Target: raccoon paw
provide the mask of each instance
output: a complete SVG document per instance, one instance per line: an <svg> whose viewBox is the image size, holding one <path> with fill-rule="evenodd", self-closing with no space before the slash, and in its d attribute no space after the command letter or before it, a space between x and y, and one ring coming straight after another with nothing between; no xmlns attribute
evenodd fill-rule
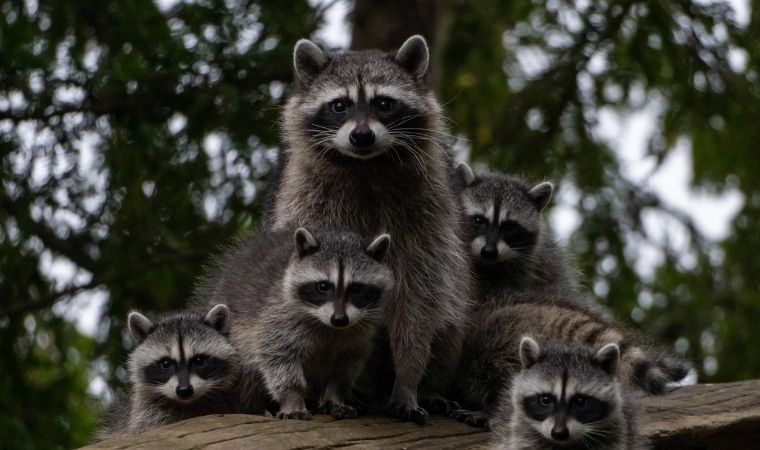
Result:
<svg viewBox="0 0 760 450"><path fill-rule="evenodd" d="M281 410L277 413L276 418L282 420L311 420L312 416L310 412L306 409L300 409L302 410L283 411Z"/></svg>
<svg viewBox="0 0 760 450"><path fill-rule="evenodd" d="M451 401L440 395L435 394L431 395L420 396L420 405L431 413L434 414L447 415L454 410L460 410L461 406L455 401Z"/></svg>
<svg viewBox="0 0 760 450"><path fill-rule="evenodd" d="M455 409L450 412L449 417L472 426L485 429L486 430L490 430L490 415L483 410L477 411L472 411L464 409Z"/></svg>
<svg viewBox="0 0 760 450"><path fill-rule="evenodd" d="M320 405L319 410L322 413L330 415L337 420L350 419L358 417L358 411L353 407L346 404L336 404L331 401L327 401Z"/></svg>
<svg viewBox="0 0 760 450"><path fill-rule="evenodd" d="M351 406L345 404L340 406L336 405L332 406L329 413L331 416L337 420L352 419L358 417L358 413L356 409Z"/></svg>
<svg viewBox="0 0 760 450"><path fill-rule="evenodd" d="M388 411L390 416L401 419L405 421L411 421L417 423L418 425L422 425L426 424L429 418L429 415L426 410L418 406L412 406L393 402L389 404Z"/></svg>

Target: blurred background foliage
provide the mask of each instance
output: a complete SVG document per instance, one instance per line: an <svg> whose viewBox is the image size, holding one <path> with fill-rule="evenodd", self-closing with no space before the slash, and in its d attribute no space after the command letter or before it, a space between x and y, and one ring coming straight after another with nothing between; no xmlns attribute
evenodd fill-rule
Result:
<svg viewBox="0 0 760 450"><path fill-rule="evenodd" d="M742 21L728 4L707 0L594 1L590 0L516 1L357 0L336 2L215 0L43 1L0 0L0 365L0 448L66 448L86 443L109 397L127 380L123 364L130 343L122 328L127 310L163 311L183 307L206 258L234 234L257 229L268 176L278 145L278 113L291 81L291 49L298 37L313 36L335 4L349 8L352 48L395 48L411 33L424 32L433 50L432 78L450 117L457 151L475 164L557 181L559 187L551 224L564 231L592 292L623 321L693 360L703 382L760 377L756 324L760 319L760 232L760 158L755 155L760 141L760 5L747 3ZM692 193L733 199L729 230L716 238L705 232L689 209L675 207L664 191L646 182L676 154L687 155L682 161ZM620 138L643 110L653 123L641 155L649 171L633 171Z"/></svg>

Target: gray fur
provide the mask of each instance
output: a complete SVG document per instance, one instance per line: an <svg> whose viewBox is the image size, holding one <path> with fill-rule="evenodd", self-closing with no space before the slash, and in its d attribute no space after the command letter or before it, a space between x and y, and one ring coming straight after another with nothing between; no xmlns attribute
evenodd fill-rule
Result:
<svg viewBox="0 0 760 450"><path fill-rule="evenodd" d="M100 440L130 433L138 433L162 425L193 417L210 414L240 412L234 390L237 385L240 368L240 360L237 352L223 332L229 330L229 311L225 305L216 305L206 316L192 312L179 312L160 317L154 321L137 312L130 313L128 319L129 328L136 340L137 345L128 357L129 392L116 400L103 425L96 435L96 439ZM149 368L159 366L161 359L169 359L174 365L168 379L157 382L148 375ZM223 362L212 376L202 370L202 364L209 364L212 359ZM176 388L186 383L192 386L192 392L188 398L180 398ZM180 372L182 367L187 367L186 378ZM194 357L205 359L196 361Z"/></svg>
<svg viewBox="0 0 760 450"><path fill-rule="evenodd" d="M526 292L515 296L510 304L493 309L480 316L481 322L470 330L466 342L467 349L462 358L457 385L458 397L469 410L454 411L453 417L473 425L488 426L498 400L499 393L507 388L520 367L519 345L523 336L529 334L541 341L563 341L600 349L606 344L613 343L620 349L619 378L622 382L652 394L661 394L666 392L668 382L680 380L687 374L689 365L641 342L637 336L619 327L602 315L592 312L568 296Z"/></svg>
<svg viewBox="0 0 760 450"><path fill-rule="evenodd" d="M498 441L498 448L509 450L533 449L542 450L565 449L569 450L582 449L628 450L647 448L646 442L638 433L638 408L625 383L619 381L616 370L619 354L617 343L608 343L596 351L583 345L562 343L549 343L543 347L531 337L522 337L519 348L522 363L509 388L504 390L497 413L493 421ZM539 397L544 395L549 403L545 415L537 416L528 412L536 406ZM598 401L606 404L607 408L594 408L593 404ZM588 414L588 410L601 411L592 420ZM583 403L587 409L586 419L579 419L582 415Z"/></svg>
<svg viewBox="0 0 760 450"><path fill-rule="evenodd" d="M470 294L469 262L460 237L460 222L456 199L449 184L445 129L440 106L423 78L428 56L422 37L410 38L396 55L370 51L325 54L327 63L321 71L306 80L297 76L296 90L287 103L283 117L283 165L269 225L275 229L289 229L298 226L336 227L354 230L364 235L389 232L395 241L387 257L397 282L386 309L386 326L391 358L379 364L393 365L396 376L390 396L391 415L424 423L428 413L418 405L418 386L426 371L429 375L422 386L423 394L445 393L449 387L461 348L461 330ZM348 143L346 136L352 129L372 130L376 140L372 145L361 148ZM381 97L391 99L399 117L383 122L376 103ZM349 106L340 120L330 110L338 100ZM304 69L296 62L296 73ZM380 392L378 396L387 398L388 392Z"/></svg>
<svg viewBox="0 0 760 450"><path fill-rule="evenodd" d="M224 299L234 313L231 338L241 353L243 364L241 400L248 412L261 413L266 405L265 395L278 403L277 418L307 420L312 417L305 403L310 400L318 401L320 409L338 418L356 417L356 410L345 402L367 356L371 353L375 332L382 320L382 310L393 285L393 273L382 261L383 245L386 249L390 239L386 234L365 242L356 233L332 232L299 228L295 233L291 231L268 231L251 237L224 253L209 278L200 286L197 295L199 301L209 305ZM367 305L355 305L351 296L341 296L356 282L379 290L377 301ZM331 299L319 306L305 301L319 283L332 283ZM341 327L333 326L331 317L344 313L348 324Z"/></svg>
<svg viewBox="0 0 760 450"><path fill-rule="evenodd" d="M522 291L579 292L579 275L572 262L570 255L556 242L542 217L542 212L551 198L553 187L549 181L531 185L518 178L494 172L480 172L476 174L465 164L461 163L456 170L459 175L459 194L468 228L467 238L472 256L475 260L475 271L477 276L478 304L484 306L496 306L509 303L511 294ZM496 234L513 222L517 224L525 231L515 232L517 245L510 245L504 233ZM483 257L484 248L491 248L499 253L497 259L491 262ZM478 215L488 220L487 226L479 226L474 223Z"/></svg>

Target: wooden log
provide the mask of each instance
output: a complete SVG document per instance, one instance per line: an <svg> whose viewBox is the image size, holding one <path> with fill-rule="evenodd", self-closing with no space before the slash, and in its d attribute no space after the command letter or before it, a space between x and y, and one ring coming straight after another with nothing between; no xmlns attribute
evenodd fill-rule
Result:
<svg viewBox="0 0 760 450"><path fill-rule="evenodd" d="M424 426L401 422L387 417L362 417L354 420L336 421L320 414L311 421L279 421L268 417L249 415L215 415L196 418L159 428L137 435L110 440L87 447L93 449L194 449L198 448L219 449L255 448L270 449L315 449L340 447L378 449L485 449L492 441L493 435L446 418L433 417L428 425ZM691 386L682 388L663 397L647 397L642 399L645 405L646 415L643 421L642 434L648 437L656 449L760 449L760 379L742 382Z"/></svg>

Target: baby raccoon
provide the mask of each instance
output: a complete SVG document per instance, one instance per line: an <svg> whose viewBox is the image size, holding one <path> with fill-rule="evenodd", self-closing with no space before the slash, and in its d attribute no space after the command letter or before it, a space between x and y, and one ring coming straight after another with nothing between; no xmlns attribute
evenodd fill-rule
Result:
<svg viewBox="0 0 760 450"><path fill-rule="evenodd" d="M620 352L617 344L609 343L594 351L584 345L557 343L547 345L543 348L531 337L522 337L519 348L520 370L511 383L511 388L505 391L495 420L497 433L501 439L500 448L512 450L525 449L588 449L625 450L646 448L637 433L636 416L633 400L623 384L618 379L616 373L620 358Z"/></svg>
<svg viewBox="0 0 760 450"><path fill-rule="evenodd" d="M513 304L501 306L482 316L482 322L468 334L467 350L463 355L457 385L464 407L472 409L455 411L451 416L473 425L487 427L498 400L499 393L509 386L513 376L519 369L517 350L521 337L529 333L543 341L563 341L599 349L608 343L615 343L619 350L618 379L651 394L662 394L667 391L667 383L683 379L688 374L688 364L661 351L638 342L636 338L602 316L586 310L565 296L549 296L544 293L522 293L515 298Z"/></svg>
<svg viewBox="0 0 760 450"><path fill-rule="evenodd" d="M553 190L552 183L544 182L531 186L516 178L496 173L481 173L476 175L467 164L461 163L457 168L458 179L456 183L467 223L466 239L474 259L479 292L478 303L482 305L496 305L509 303L509 294L523 290L543 290L559 292L578 291L578 275L571 266L569 255L554 241L541 216L551 197Z"/></svg>
<svg viewBox="0 0 760 450"><path fill-rule="evenodd" d="M279 406L276 418L308 420L312 417L305 400L318 400L319 410L338 418L354 418L358 412L345 402L371 350L376 329L382 321L382 311L385 295L393 286L392 272L383 261L389 247L390 237L384 233L366 242L356 234L347 232L315 231L300 228L295 231L270 231L255 236L223 256L214 274L200 289L199 296L210 304L224 299L235 314L232 339L241 353L243 364L241 399L249 412L257 412L262 388Z"/></svg>
<svg viewBox="0 0 760 450"><path fill-rule="evenodd" d="M116 403L104 426L98 433L97 438L104 439L123 434L141 432L154 427L193 417L211 414L239 412L233 387L237 385L240 366L238 353L228 340L230 329L230 312L225 304L217 304L205 315L192 312L173 313L153 321L138 312L131 312L128 317L128 328L137 345L130 355L128 361L130 392L129 398Z"/></svg>

